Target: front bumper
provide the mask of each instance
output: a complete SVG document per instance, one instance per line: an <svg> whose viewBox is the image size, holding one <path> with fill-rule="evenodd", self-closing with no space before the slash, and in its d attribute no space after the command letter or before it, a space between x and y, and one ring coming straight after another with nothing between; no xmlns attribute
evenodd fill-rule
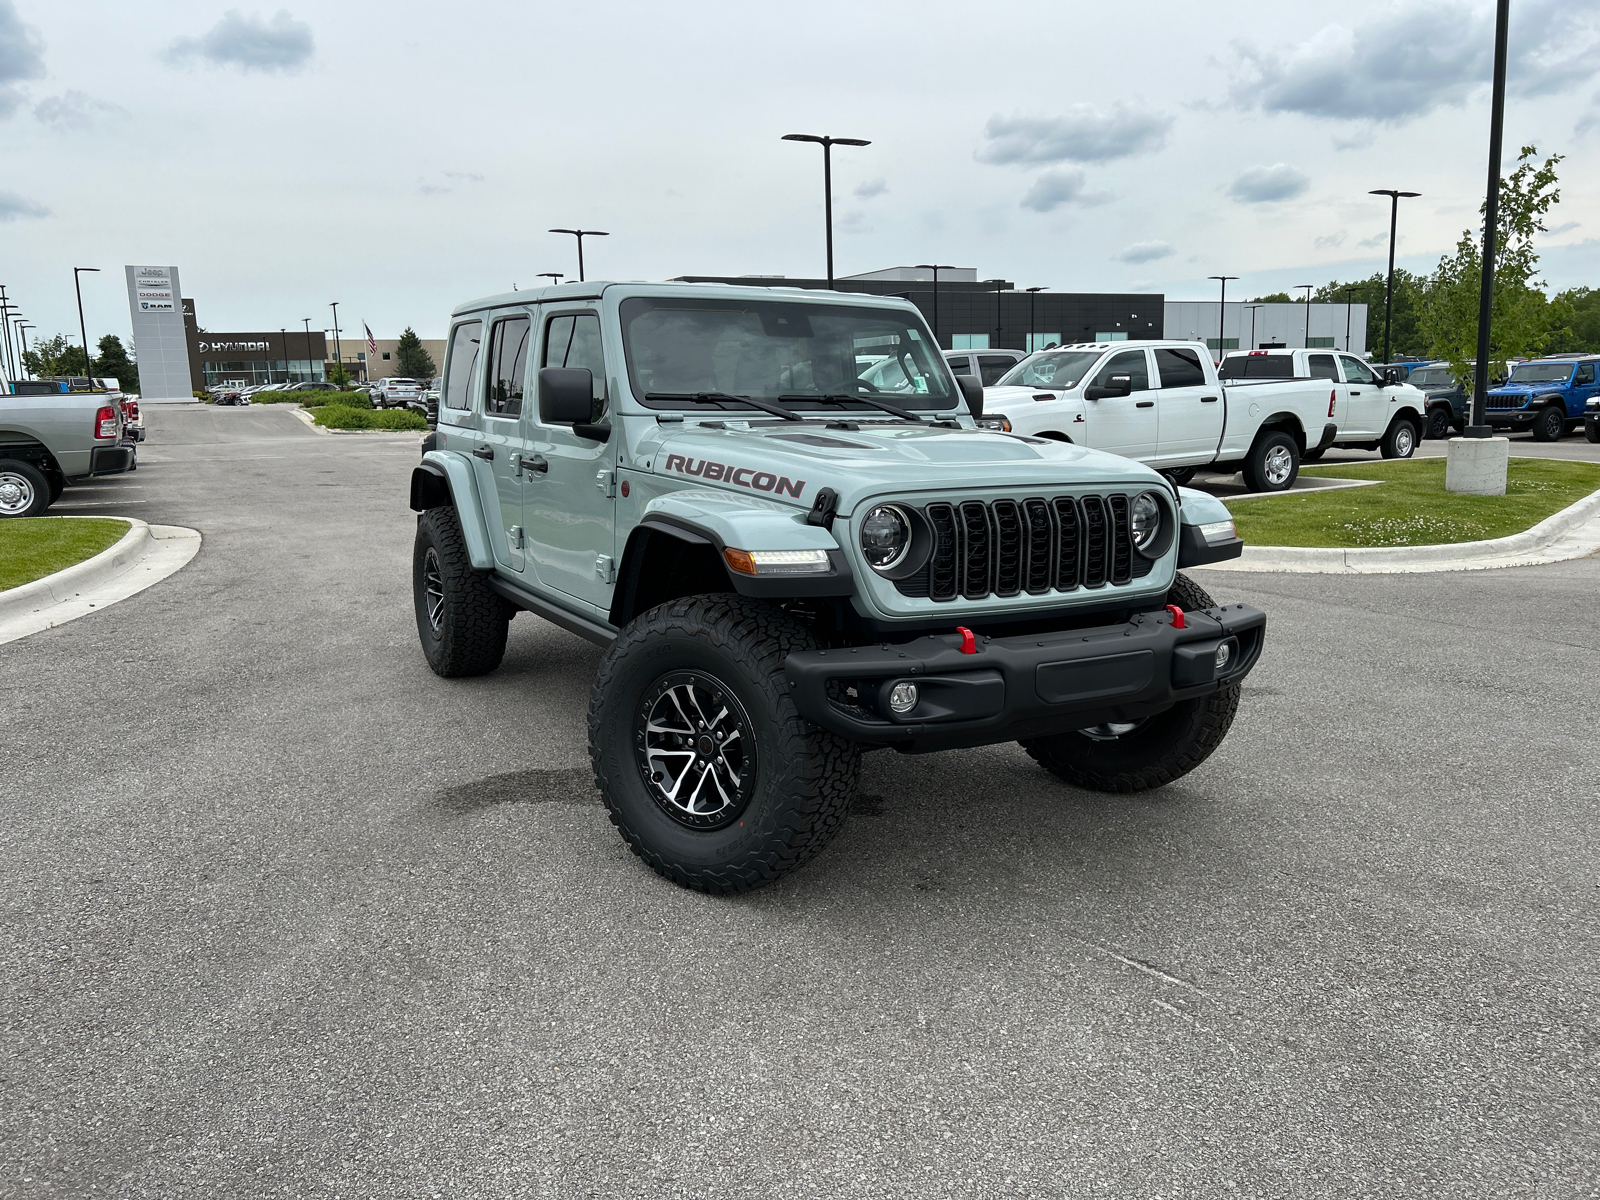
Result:
<svg viewBox="0 0 1600 1200"><path fill-rule="evenodd" d="M925 752L1049 735L1109 722L1138 720L1243 679L1258 661L1264 641L1266 614L1250 606L1236 605L1185 614L1185 629L1175 629L1167 612L1140 614L1121 624L1043 634L978 640L975 653L962 653L960 634L930 635L902 645L887 644L790 653L784 672L799 713L819 726L865 745L890 745L907 752ZM905 715L894 715L887 702L893 687L900 682L917 684L919 704ZM1228 663L1220 675L1215 668L1217 648L1226 641L1231 649Z"/></svg>

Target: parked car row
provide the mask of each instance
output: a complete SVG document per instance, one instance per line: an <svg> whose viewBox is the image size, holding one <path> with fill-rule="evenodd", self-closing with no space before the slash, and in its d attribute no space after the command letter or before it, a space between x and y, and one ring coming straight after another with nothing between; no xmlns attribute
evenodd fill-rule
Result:
<svg viewBox="0 0 1600 1200"><path fill-rule="evenodd" d="M120 474L136 470L138 445L145 435L137 398L114 389L116 380L96 380L102 390L61 391L0 382L0 518L42 515L70 484L88 478Z"/></svg>
<svg viewBox="0 0 1600 1200"><path fill-rule="evenodd" d="M224 406L248 405L254 395L264 392L327 391L338 390L340 386L329 381L311 381L296 383L271 383L246 385L235 381L214 385L208 389L214 404Z"/></svg>
<svg viewBox="0 0 1600 1200"><path fill-rule="evenodd" d="M1496 380L1486 395L1485 422L1492 427L1510 432L1526 430L1538 441L1553 442L1581 427L1587 432L1593 427L1588 417L1592 403L1600 396L1600 356L1573 354L1512 362L1507 378ZM1425 393L1427 406L1426 436L1440 438L1465 428L1469 420L1470 390L1452 375L1447 361L1404 364L1408 369L1407 381Z"/></svg>
<svg viewBox="0 0 1600 1200"><path fill-rule="evenodd" d="M1152 340L1073 344L1036 353L1021 360L985 392L985 423L1016 433L1108 450L1148 464L1184 482L1199 468L1242 471L1252 491L1281 491L1293 486L1301 462L1315 459L1332 446L1380 450L1385 457L1410 458L1423 433L1425 400L1420 390L1399 382L1392 372L1379 375L1356 355L1308 350L1248 351L1225 355L1219 370L1202 342Z"/></svg>

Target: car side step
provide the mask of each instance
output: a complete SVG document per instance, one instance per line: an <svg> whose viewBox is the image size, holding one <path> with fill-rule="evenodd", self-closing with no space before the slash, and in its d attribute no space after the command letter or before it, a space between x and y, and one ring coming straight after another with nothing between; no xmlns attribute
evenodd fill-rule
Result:
<svg viewBox="0 0 1600 1200"><path fill-rule="evenodd" d="M616 638L618 632L609 626L572 613L511 582L491 573L486 577L490 587L508 601L544 619L601 647L608 647Z"/></svg>

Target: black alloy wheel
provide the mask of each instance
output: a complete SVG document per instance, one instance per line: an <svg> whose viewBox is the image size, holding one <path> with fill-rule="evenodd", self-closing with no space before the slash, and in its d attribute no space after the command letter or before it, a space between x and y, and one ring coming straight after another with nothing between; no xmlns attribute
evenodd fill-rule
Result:
<svg viewBox="0 0 1600 1200"><path fill-rule="evenodd" d="M643 783L658 807L676 822L696 830L715 830L735 820L749 804L757 771L757 749L750 719L730 687L703 670L669 672L643 695L635 721L635 757Z"/></svg>
<svg viewBox="0 0 1600 1200"><path fill-rule="evenodd" d="M1451 431L1453 415L1449 407L1439 406L1429 410L1426 438L1438 440L1447 438Z"/></svg>
<svg viewBox="0 0 1600 1200"><path fill-rule="evenodd" d="M1533 424L1532 430L1535 440L1542 442L1557 442L1565 435L1566 415L1562 408L1556 405L1550 405L1540 411Z"/></svg>

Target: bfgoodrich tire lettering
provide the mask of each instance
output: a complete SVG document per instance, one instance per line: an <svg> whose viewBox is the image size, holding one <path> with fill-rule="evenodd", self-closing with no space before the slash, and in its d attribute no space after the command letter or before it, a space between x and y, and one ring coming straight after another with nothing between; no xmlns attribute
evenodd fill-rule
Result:
<svg viewBox="0 0 1600 1200"><path fill-rule="evenodd" d="M596 673L589 712L590 752L598 788L613 821L633 851L658 873L681 886L718 895L743 892L769 884L813 858L841 828L856 782L859 754L854 744L809 724L795 710L783 672L784 659L793 651L817 648L807 628L774 606L736 595L683 597L650 610L631 622L607 651ZM739 801L736 817L717 828L697 828L672 814L652 791L639 759L647 715L664 689L681 679L730 692L754 741L753 776Z"/></svg>
<svg viewBox="0 0 1600 1200"><path fill-rule="evenodd" d="M1239 685L1233 684L1199 699L1181 702L1165 712L1128 726L1110 726L1021 741L1021 745L1039 764L1069 784L1098 791L1130 793L1161 786L1182 777L1206 760L1228 734L1239 703ZM1188 612L1216 606L1214 601L1205 591L1180 572L1166 600Z"/></svg>
<svg viewBox="0 0 1600 1200"><path fill-rule="evenodd" d="M472 567L455 508L446 506L428 509L419 519L414 549L413 576L415 608L419 638L430 668L443 678L481 675L497 668L504 655L511 610L489 586L486 577Z"/></svg>

